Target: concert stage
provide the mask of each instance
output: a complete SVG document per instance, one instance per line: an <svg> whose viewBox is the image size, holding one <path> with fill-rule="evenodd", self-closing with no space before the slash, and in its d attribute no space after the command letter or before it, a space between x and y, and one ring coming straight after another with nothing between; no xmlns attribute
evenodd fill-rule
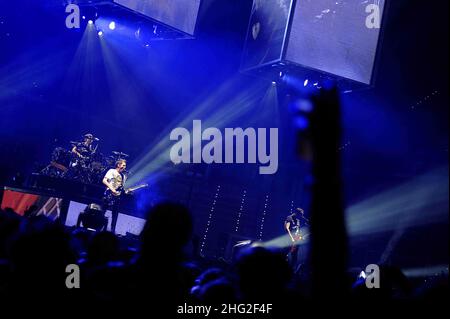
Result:
<svg viewBox="0 0 450 319"><path fill-rule="evenodd" d="M103 205L102 200L104 188L98 185L86 184L80 182L46 176L34 173L27 183L27 186L19 188L4 186L2 194L1 209L11 208L22 216L28 210L34 206L32 214L36 216L42 215L50 218L66 226L72 227L77 225L77 221L79 214L85 210L88 205L95 204ZM135 208L132 198L128 198L121 202L116 229L116 234L123 235L131 234L135 235L139 235L145 223L145 219L140 216L134 216ZM104 213L108 220L107 230L111 230L111 211L106 209Z"/></svg>
<svg viewBox="0 0 450 319"><path fill-rule="evenodd" d="M60 298L71 303L64 309L78 309L89 303L114 311L122 307L149 316L171 317L208 309L221 303L231 319L248 301L266 305L246 309L266 318L296 316L313 300L339 301L346 305L379 305L386 301L425 300L437 303L448 291L449 249L449 89L448 0L344 0L6 0L0 2L0 236L0 299L7 305L11 299L28 304L61 305Z"/></svg>

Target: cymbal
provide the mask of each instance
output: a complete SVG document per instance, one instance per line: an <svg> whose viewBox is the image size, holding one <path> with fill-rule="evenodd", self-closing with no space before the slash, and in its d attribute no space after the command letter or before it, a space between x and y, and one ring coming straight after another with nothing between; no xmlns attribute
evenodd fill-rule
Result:
<svg viewBox="0 0 450 319"><path fill-rule="evenodd" d="M113 154L117 156L119 156L128 157L129 155L122 152L114 151L112 151Z"/></svg>

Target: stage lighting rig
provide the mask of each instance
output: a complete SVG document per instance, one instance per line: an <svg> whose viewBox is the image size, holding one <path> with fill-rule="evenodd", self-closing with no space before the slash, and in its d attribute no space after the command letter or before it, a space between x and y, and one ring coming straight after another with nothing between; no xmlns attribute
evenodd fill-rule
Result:
<svg viewBox="0 0 450 319"><path fill-rule="evenodd" d="M83 212L80 212L77 222L77 227L81 227L86 228L90 230L97 231L102 231L107 229L108 222L108 218L105 216L105 212L99 204L92 203L87 206Z"/></svg>

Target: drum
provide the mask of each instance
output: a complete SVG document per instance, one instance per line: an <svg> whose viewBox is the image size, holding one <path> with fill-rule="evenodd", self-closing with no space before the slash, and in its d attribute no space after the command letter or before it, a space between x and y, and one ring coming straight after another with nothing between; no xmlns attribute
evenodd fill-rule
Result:
<svg viewBox="0 0 450 319"><path fill-rule="evenodd" d="M69 169L71 160L71 152L61 147L58 147L53 150L51 157L51 163L43 169L40 173L48 176L60 178L65 178Z"/></svg>
<svg viewBox="0 0 450 319"><path fill-rule="evenodd" d="M104 158L103 154L99 153L97 155L97 153L92 155L91 160L89 166L91 172L96 173L103 171L105 167L104 166Z"/></svg>
<svg viewBox="0 0 450 319"><path fill-rule="evenodd" d="M51 160L52 158L52 163L55 163L63 166L67 169L69 166L71 159L71 152L61 147L58 147L53 150Z"/></svg>
<svg viewBox="0 0 450 319"><path fill-rule="evenodd" d="M105 169L108 169L106 170L113 168L115 168L115 164L116 160L113 156L109 156L104 158L104 165Z"/></svg>
<svg viewBox="0 0 450 319"><path fill-rule="evenodd" d="M88 184L90 183L90 165L91 161L90 157L85 157L81 158L75 154L71 153L71 159L68 172L67 171L66 177L68 179Z"/></svg>
<svg viewBox="0 0 450 319"><path fill-rule="evenodd" d="M91 184L102 184L103 176L104 178L106 168L105 165L105 157L103 154L99 153L95 154L91 157L91 161L89 167L89 180Z"/></svg>

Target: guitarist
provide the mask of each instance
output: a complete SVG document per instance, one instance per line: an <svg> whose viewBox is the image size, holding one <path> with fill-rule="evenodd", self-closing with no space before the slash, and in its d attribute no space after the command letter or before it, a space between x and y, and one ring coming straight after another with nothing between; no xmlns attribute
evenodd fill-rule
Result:
<svg viewBox="0 0 450 319"><path fill-rule="evenodd" d="M118 217L118 200L110 201L111 196L107 193L111 193L117 197L121 194L118 190L122 189L126 180L126 176L124 172L126 168L126 160L120 158L116 163L116 167L113 169L109 169L105 175L102 182L107 188L103 200L106 208L111 210L112 212L111 230L114 234Z"/></svg>
<svg viewBox="0 0 450 319"><path fill-rule="evenodd" d="M301 220L304 219L304 212L302 208L297 208L292 214L288 215L284 223L285 230L286 230L290 238L291 242L291 246L288 254L288 258L294 270L297 268L299 249L298 242L303 239L300 232Z"/></svg>

